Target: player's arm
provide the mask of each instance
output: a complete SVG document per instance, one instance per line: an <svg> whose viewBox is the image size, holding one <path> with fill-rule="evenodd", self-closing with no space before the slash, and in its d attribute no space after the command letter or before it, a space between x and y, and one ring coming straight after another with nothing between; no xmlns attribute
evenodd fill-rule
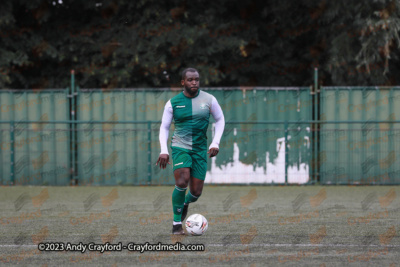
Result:
<svg viewBox="0 0 400 267"><path fill-rule="evenodd" d="M170 126L173 118L173 114L171 102L169 101L168 101L165 106L161 123L159 134L160 148L161 146L161 152L157 161L156 165L160 164L160 168L166 169L167 164L171 164L169 161L169 156L167 144L169 133Z"/></svg>
<svg viewBox="0 0 400 267"><path fill-rule="evenodd" d="M218 102L214 96L212 103L211 112L211 113L215 120L215 130L213 139L208 151L209 157L209 158L213 157L217 155L219 151L219 146L220 140L224 131L225 123L223 112Z"/></svg>

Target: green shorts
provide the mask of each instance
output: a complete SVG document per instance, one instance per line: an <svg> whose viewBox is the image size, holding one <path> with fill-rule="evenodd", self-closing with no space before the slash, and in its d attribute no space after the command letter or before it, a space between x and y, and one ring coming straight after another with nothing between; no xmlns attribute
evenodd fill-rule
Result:
<svg viewBox="0 0 400 267"><path fill-rule="evenodd" d="M205 180L206 173L207 169L207 150L204 150L204 152L194 151L182 148L176 147L171 147L172 151L173 171L180 168L190 168L190 172L191 176L201 180Z"/></svg>

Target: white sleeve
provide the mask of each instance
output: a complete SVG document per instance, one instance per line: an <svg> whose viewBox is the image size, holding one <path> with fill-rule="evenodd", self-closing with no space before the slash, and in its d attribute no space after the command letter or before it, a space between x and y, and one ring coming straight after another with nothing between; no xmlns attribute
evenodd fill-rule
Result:
<svg viewBox="0 0 400 267"><path fill-rule="evenodd" d="M159 135L159 139L161 148L161 153L159 154L168 154L169 156L167 144L169 133L170 126L173 118L173 113L172 106L170 101L168 101L165 106L161 123Z"/></svg>
<svg viewBox="0 0 400 267"><path fill-rule="evenodd" d="M210 150L212 147L219 148L220 139L221 139L224 130L225 122L223 112L215 97L213 97L211 109L211 113L215 120L216 121L215 126L215 131L214 135L213 140L209 148Z"/></svg>

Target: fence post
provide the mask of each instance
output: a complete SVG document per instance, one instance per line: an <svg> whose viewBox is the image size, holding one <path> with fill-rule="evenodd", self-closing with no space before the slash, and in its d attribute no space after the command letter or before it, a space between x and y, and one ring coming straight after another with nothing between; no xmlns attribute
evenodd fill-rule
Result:
<svg viewBox="0 0 400 267"><path fill-rule="evenodd" d="M77 113L78 105L78 92L80 88L79 86L75 85L75 80L74 78L74 83L73 102L74 124L74 130L75 132L74 137L74 141L75 160L74 171L75 169L74 184L78 185L79 180L78 182L79 176L78 177L79 164L78 166L79 159L78 142L79 138L77 129L79 124L77 123L78 119L77 120L78 111Z"/></svg>
<svg viewBox="0 0 400 267"><path fill-rule="evenodd" d="M75 185L76 181L75 180L75 176L76 168L75 170L76 163L75 155L76 157L75 141L75 126L73 122L75 121L75 110L74 99L75 83L74 70L71 70L71 80L70 93L69 97L71 98L70 107L70 124L71 134L70 145L72 154L71 157L72 157L71 162L71 176L70 180L72 185Z"/></svg>
<svg viewBox="0 0 400 267"><path fill-rule="evenodd" d="M148 127L148 184L151 184L151 175L152 169L151 158L151 121L148 121L147 125Z"/></svg>
<svg viewBox="0 0 400 267"><path fill-rule="evenodd" d="M312 178L314 183L319 180L319 158L320 144L319 146L320 125L319 120L320 116L320 111L319 107L320 103L318 85L318 68L314 68L314 85L312 88L312 95L313 109L312 120L314 121L312 125L312 145L313 143L312 152L312 160L311 164L312 172ZM317 122L315 124L315 121L319 121Z"/></svg>
<svg viewBox="0 0 400 267"><path fill-rule="evenodd" d="M289 159L288 154L289 156L288 145L288 123L286 120L284 124L285 132L285 183L287 186L288 182L288 167Z"/></svg>
<svg viewBox="0 0 400 267"><path fill-rule="evenodd" d="M11 185L14 185L15 179L15 153L15 138L14 134L15 128L14 121L12 121L10 127L10 166L11 164L10 175L11 175L10 180Z"/></svg>

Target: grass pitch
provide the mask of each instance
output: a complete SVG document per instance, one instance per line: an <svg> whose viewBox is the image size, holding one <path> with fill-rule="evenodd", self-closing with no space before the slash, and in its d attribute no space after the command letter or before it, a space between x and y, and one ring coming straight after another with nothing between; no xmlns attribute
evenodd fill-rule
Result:
<svg viewBox="0 0 400 267"><path fill-rule="evenodd" d="M209 228L205 235L198 237L187 236L179 237L170 235L172 222L171 199L173 186L156 187L0 187L1 230L0 241L0 263L13 265L60 266L80 265L91 266L192 266L378 266L397 266L400 255L400 213L399 188L382 186L366 187L331 186L327 187L309 186L292 186L288 187L272 186L206 186L199 201L190 205L188 215L195 213L203 214L209 220ZM146 243L161 243L205 244L206 251L201 252L146 252L142 253L125 251L119 252L39 252L37 246L40 242L103 243Z"/></svg>

